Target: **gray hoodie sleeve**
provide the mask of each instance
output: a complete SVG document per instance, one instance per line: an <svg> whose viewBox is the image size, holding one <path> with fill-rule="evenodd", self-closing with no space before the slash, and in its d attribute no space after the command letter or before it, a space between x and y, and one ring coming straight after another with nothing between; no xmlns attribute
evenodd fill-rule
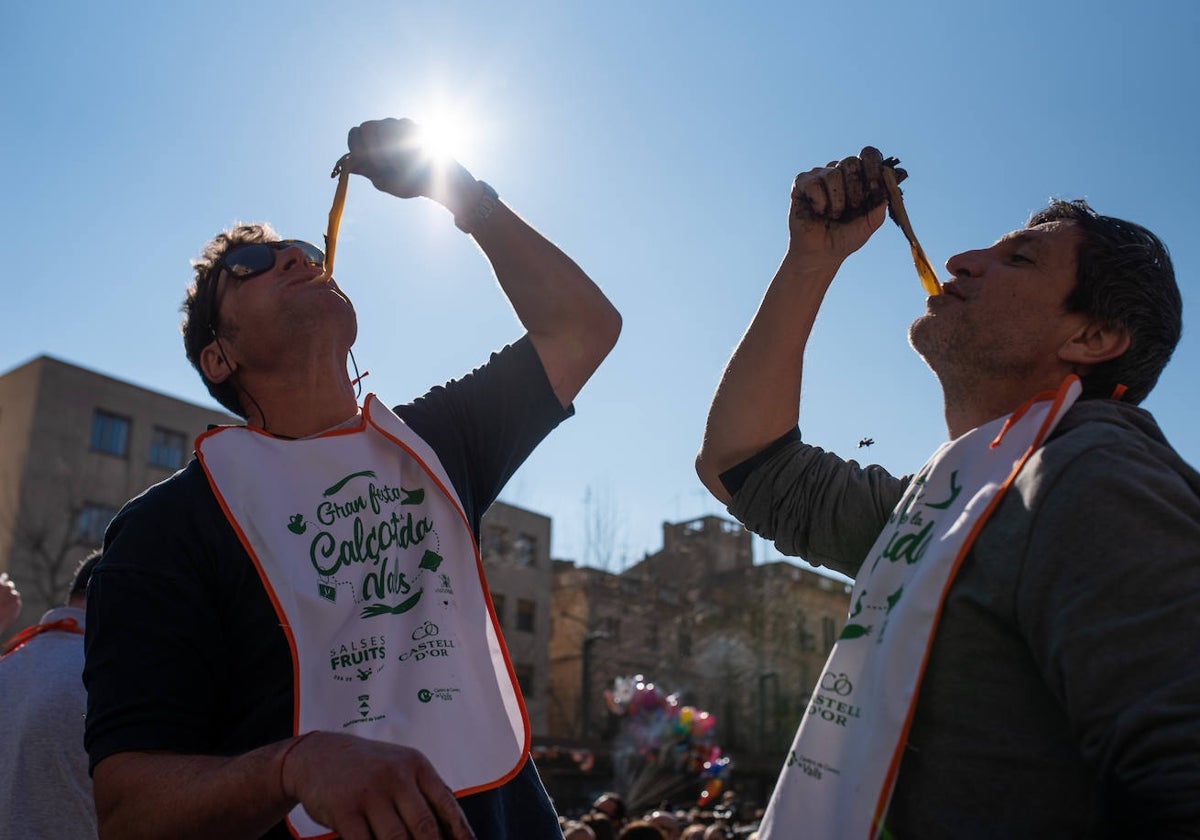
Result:
<svg viewBox="0 0 1200 840"><path fill-rule="evenodd" d="M773 541L781 554L802 557L811 564L828 567L853 578L903 492L909 477L896 478L877 465L864 466L795 440L783 446L749 474L732 499L728 511L754 533Z"/></svg>

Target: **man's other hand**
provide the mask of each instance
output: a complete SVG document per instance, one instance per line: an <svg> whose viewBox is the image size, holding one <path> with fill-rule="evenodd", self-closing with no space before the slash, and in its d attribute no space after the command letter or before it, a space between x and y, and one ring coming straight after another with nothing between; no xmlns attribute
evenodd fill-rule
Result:
<svg viewBox="0 0 1200 840"><path fill-rule="evenodd" d="M452 792L422 753L410 748L355 737L317 731L308 736L286 755L281 774L284 794L301 802L315 820L339 833L344 840L401 837L427 840L473 840L474 835Z"/></svg>

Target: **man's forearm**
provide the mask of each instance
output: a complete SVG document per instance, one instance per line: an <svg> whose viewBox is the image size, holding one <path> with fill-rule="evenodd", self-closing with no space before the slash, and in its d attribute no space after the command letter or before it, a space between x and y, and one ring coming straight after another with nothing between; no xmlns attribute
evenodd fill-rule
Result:
<svg viewBox="0 0 1200 840"><path fill-rule="evenodd" d="M94 793L102 839L137 840L156 838L182 840L220 837L226 840L260 837L283 818L297 803L285 795L280 784L279 762L289 743L285 740L233 758L141 752L120 753L106 758L94 769Z"/></svg>
<svg viewBox="0 0 1200 840"><path fill-rule="evenodd" d="M587 275L574 261L503 204L499 204L489 218L473 234L492 265L499 283L538 352L555 393L564 407L569 404L614 345L620 332L621 318L616 309Z"/></svg>
<svg viewBox="0 0 1200 840"><path fill-rule="evenodd" d="M789 249L750 326L727 366L712 403L696 468L703 483L720 501L730 500L719 479L720 474L756 453L794 427L798 418L803 356L818 311L831 281L847 257L862 246L884 221L886 203L877 195L883 160L878 150L867 146L858 156L800 173L793 183L789 216Z"/></svg>
<svg viewBox="0 0 1200 840"><path fill-rule="evenodd" d="M750 325L728 362L710 407L702 446L696 461L701 480L716 497L728 503L728 495L719 482L719 474L750 457L797 425L804 353L818 310L838 267L814 262L790 253L783 260Z"/></svg>

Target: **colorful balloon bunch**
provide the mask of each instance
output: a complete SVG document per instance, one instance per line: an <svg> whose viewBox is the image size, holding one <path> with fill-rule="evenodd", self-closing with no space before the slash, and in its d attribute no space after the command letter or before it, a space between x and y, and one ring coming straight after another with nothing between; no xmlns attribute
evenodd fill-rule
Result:
<svg viewBox="0 0 1200 840"><path fill-rule="evenodd" d="M608 708L613 714L623 718L622 734L627 746L637 751L647 764L668 768L678 774L699 776L705 787L698 804L710 804L720 792L732 768L732 762L715 742L716 717L709 712L679 703L679 694L668 694L661 687L639 675L615 678L612 687L604 692Z"/></svg>

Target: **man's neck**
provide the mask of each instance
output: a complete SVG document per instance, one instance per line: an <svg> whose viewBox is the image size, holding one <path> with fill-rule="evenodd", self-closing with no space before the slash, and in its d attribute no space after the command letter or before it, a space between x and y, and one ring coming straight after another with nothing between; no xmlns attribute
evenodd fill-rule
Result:
<svg viewBox="0 0 1200 840"><path fill-rule="evenodd" d="M278 369L264 375L248 376L241 382L243 406L247 409L247 424L280 437L299 438L319 433L346 421L357 413L358 407L355 391L343 366L330 367L309 365Z"/></svg>
<svg viewBox="0 0 1200 840"><path fill-rule="evenodd" d="M943 382L944 414L949 439L954 440L966 433L995 419L1010 414L1039 393L1058 389L1066 373L1056 381L1029 381L1021 383L1002 382L974 383L969 387L957 387L952 383Z"/></svg>

